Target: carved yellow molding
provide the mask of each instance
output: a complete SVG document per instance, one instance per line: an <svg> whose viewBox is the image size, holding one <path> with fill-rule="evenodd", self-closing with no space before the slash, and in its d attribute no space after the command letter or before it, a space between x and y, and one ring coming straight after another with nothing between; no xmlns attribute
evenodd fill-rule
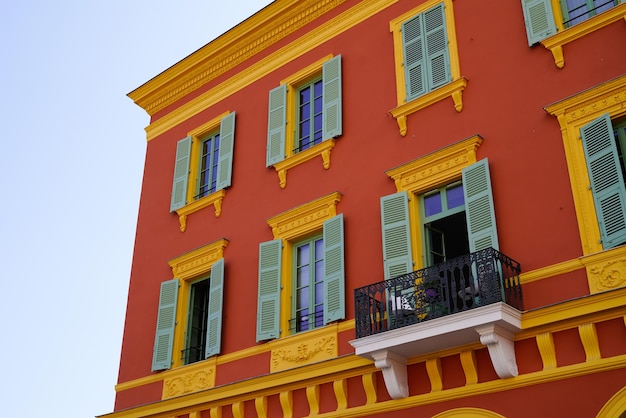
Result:
<svg viewBox="0 0 626 418"><path fill-rule="evenodd" d="M595 323L586 323L578 326L579 335L585 351L586 355L586 361L590 361L599 360L601 356L600 348Z"/></svg>
<svg viewBox="0 0 626 418"><path fill-rule="evenodd" d="M443 381L441 365L441 361L439 357L434 358L430 358L426 360L425 364L428 376L429 376L431 388L431 392L437 392L442 390L443 386Z"/></svg>
<svg viewBox="0 0 626 418"><path fill-rule="evenodd" d="M619 288L626 286L626 246L622 246L613 249L581 258L582 263L585 265L591 294Z"/></svg>
<svg viewBox="0 0 626 418"><path fill-rule="evenodd" d="M243 69L234 76L225 80L211 89L152 122L146 129L147 140L151 140L213 105L271 73L280 67L292 61L351 28L398 1L399 0L370 0L359 2L351 8L308 32L306 37L299 38L297 42L291 43L253 64ZM298 2L308 4L314 7L319 1L312 2ZM298 1L292 0L291 4Z"/></svg>
<svg viewBox="0 0 626 418"><path fill-rule="evenodd" d="M303 2L298 0L275 2L192 54L135 90L128 94L130 98L152 115L178 100L279 41L285 37L329 11L342 4L346 0L320 0Z"/></svg>
<svg viewBox="0 0 626 418"><path fill-rule="evenodd" d="M612 119L626 115L626 74L612 80L545 107L546 111L550 114L556 116L560 125L576 213L583 251L584 255L594 254L603 250L600 240L600 233L592 194L589 188L590 183L582 144L580 140L580 128L605 113L609 113Z"/></svg>
<svg viewBox="0 0 626 418"><path fill-rule="evenodd" d="M213 205L215 210L215 216L218 217L221 215L222 207L222 202L226 194L226 190L222 189L209 195L194 201L176 210L176 212L179 217L180 228L181 232L185 232L187 224L187 218L189 215L207 207Z"/></svg>
<svg viewBox="0 0 626 418"><path fill-rule="evenodd" d="M478 370L477 363L474 350L467 350L460 353L460 358L466 379L466 385L470 385L478 383Z"/></svg>
<svg viewBox="0 0 626 418"><path fill-rule="evenodd" d="M346 410L348 407L348 400L347 391L348 393L347 380L345 379L338 379L333 382L333 389L337 403L337 407L336 411Z"/></svg>
<svg viewBox="0 0 626 418"><path fill-rule="evenodd" d="M338 355L337 332L337 327L325 327L320 329L302 333L271 342L271 356L270 371L275 372L334 358Z"/></svg>
<svg viewBox="0 0 626 418"><path fill-rule="evenodd" d="M320 406L320 390L319 385L316 384L311 386L307 386L306 391L307 400L309 405L309 415L312 416L319 414Z"/></svg>
<svg viewBox="0 0 626 418"><path fill-rule="evenodd" d="M330 167L330 152L334 147L336 140L333 137L320 143L304 151L295 154L273 165L278 174L280 187L285 189L287 182L286 178L288 170L304 162L312 159L318 156L321 156L324 169L328 170Z"/></svg>
<svg viewBox="0 0 626 418"><path fill-rule="evenodd" d="M601 13L583 22L577 24L563 31L562 24L560 24L560 31L556 34L542 41L541 44L552 53L555 63L558 68L564 68L564 63L563 46L568 43L587 35L599 29L612 23L626 18L626 3L624 3ZM553 8L556 12L560 10L560 5ZM561 23L562 19L557 18L557 22Z"/></svg>
<svg viewBox="0 0 626 418"><path fill-rule="evenodd" d="M223 251L229 242L227 239L221 239L204 246L181 255L173 259L168 262L172 270L174 277L184 280L187 280L210 271L210 267L218 260L223 258Z"/></svg>
<svg viewBox="0 0 626 418"><path fill-rule="evenodd" d="M281 238L287 240L302 236L321 228L323 223L337 214L336 207L342 196L340 192L335 192L275 216L266 221L272 230L275 239Z"/></svg>
<svg viewBox="0 0 626 418"><path fill-rule="evenodd" d="M397 191L407 191L413 193L420 193L428 191L446 182L461 178L462 169L476 162L476 151L483 139L478 135L473 136L393 169L386 171L387 175L395 181Z"/></svg>
<svg viewBox="0 0 626 418"><path fill-rule="evenodd" d="M215 359L209 359L192 365L167 372L167 374L163 381L162 400L167 399L215 387L216 363Z"/></svg>
<svg viewBox="0 0 626 418"><path fill-rule="evenodd" d="M548 331L543 333L537 334L535 339L539 350L542 361L543 366L543 370L553 369L557 367L556 353L553 338L552 332Z"/></svg>

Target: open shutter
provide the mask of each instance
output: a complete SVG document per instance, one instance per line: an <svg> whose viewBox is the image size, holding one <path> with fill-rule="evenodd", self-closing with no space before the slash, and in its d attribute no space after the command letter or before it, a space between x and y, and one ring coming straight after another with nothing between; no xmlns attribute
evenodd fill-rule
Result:
<svg viewBox="0 0 626 418"><path fill-rule="evenodd" d="M186 204L187 187L188 183L189 167L190 153L192 140L191 136L178 141L176 151L176 155L174 175L171 200L170 209L170 213L182 207Z"/></svg>
<svg viewBox="0 0 626 418"><path fill-rule="evenodd" d="M342 82L341 61L341 54L324 63L323 68L323 140L340 136L342 133L342 101L341 86Z"/></svg>
<svg viewBox="0 0 626 418"><path fill-rule="evenodd" d="M602 243L605 250L626 242L626 192L611 121L609 114L605 114L581 128L581 136L590 179L592 192L601 234Z"/></svg>
<svg viewBox="0 0 626 418"><path fill-rule="evenodd" d="M522 5L529 46L531 46L552 35L556 34L557 31L551 3L551 0L522 0Z"/></svg>
<svg viewBox="0 0 626 418"><path fill-rule="evenodd" d="M405 77L406 97L407 101L426 93L425 59L422 22L422 15L420 14L402 24L402 31L404 66Z"/></svg>
<svg viewBox="0 0 626 418"><path fill-rule="evenodd" d="M266 166L268 167L278 162L282 161L285 157L286 116L286 98L287 90L286 85L280 85L270 91L269 96L268 127L267 149L266 160Z"/></svg>
<svg viewBox="0 0 626 418"><path fill-rule="evenodd" d="M431 91L450 82L451 81L450 62L448 47L448 43L445 19L444 5L441 3L423 13L424 19L424 30L426 51L427 75L428 91Z"/></svg>
<svg viewBox="0 0 626 418"><path fill-rule="evenodd" d="M345 293L344 252L343 213L324 222L323 227L324 253L324 270L325 274L324 279L324 324L345 318Z"/></svg>
<svg viewBox="0 0 626 418"><path fill-rule="evenodd" d="M232 165L234 149L235 119L235 112L233 112L223 118L220 124L220 145L217 176L216 190L221 190L231 185L232 175Z"/></svg>
<svg viewBox="0 0 626 418"><path fill-rule="evenodd" d="M211 268L210 282L209 289L209 296L207 318L206 344L205 359L220 353L221 343L222 315L224 276L224 260L220 258Z"/></svg>
<svg viewBox="0 0 626 418"><path fill-rule="evenodd" d="M281 279L282 239L265 242L260 244L259 251L258 304L257 321L257 342L274 338L278 338L280 334L280 297Z"/></svg>
<svg viewBox="0 0 626 418"><path fill-rule="evenodd" d="M177 279L161 282L157 324L153 354L152 371L168 369L171 367L175 322L176 324L176 308L179 284Z"/></svg>
<svg viewBox="0 0 626 418"><path fill-rule="evenodd" d="M408 211L408 197L406 192L400 192L392 195L381 197L381 215L383 246L384 268L385 279L389 279L413 271L413 266L410 233L410 225Z"/></svg>
<svg viewBox="0 0 626 418"><path fill-rule="evenodd" d="M464 193L470 253L492 247L497 250L499 249L491 185L489 168L487 159L483 159L462 170L462 177Z"/></svg>

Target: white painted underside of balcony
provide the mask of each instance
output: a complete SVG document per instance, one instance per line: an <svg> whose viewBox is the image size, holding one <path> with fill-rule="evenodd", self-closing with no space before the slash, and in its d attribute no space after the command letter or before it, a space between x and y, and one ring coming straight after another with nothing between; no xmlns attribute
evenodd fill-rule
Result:
<svg viewBox="0 0 626 418"><path fill-rule="evenodd" d="M488 347L493 366L500 378L515 377L518 373L513 343L514 334L521 330L521 312L502 302L492 304L407 326L352 340L350 344L355 348L355 354L374 361L376 366L382 370L387 388L391 396L396 399L408 396L406 369L407 359L413 357L468 344L479 341Z"/></svg>

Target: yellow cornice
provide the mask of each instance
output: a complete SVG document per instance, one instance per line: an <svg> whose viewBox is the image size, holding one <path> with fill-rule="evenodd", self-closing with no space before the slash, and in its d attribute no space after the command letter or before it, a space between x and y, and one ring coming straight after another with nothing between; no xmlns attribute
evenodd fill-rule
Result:
<svg viewBox="0 0 626 418"><path fill-rule="evenodd" d="M298 0L282 0L276 1L214 40L131 92L127 95L150 115L155 113L260 52L327 12L345 2L345 0L320 0L303 2Z"/></svg>
<svg viewBox="0 0 626 418"><path fill-rule="evenodd" d="M298 41L285 46L254 64L244 68L234 76L228 79L173 111L153 122L146 129L147 139L150 140L247 86L298 57L310 51L326 41L342 33L366 19L398 1L399 0L372 0L359 3L350 9L307 33L306 37L301 37Z"/></svg>
<svg viewBox="0 0 626 418"><path fill-rule="evenodd" d="M173 259L168 262L172 270L174 277L184 280L200 275L209 271L211 266L218 260L223 258L223 251L229 242L227 239L221 239L181 255Z"/></svg>

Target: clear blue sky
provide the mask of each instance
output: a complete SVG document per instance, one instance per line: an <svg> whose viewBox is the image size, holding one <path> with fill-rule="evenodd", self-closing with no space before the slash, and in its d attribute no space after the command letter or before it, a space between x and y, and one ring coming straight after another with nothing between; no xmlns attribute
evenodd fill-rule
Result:
<svg viewBox="0 0 626 418"><path fill-rule="evenodd" d="M0 0L0 127L2 134L0 153L0 260L2 268L0 294L2 381L0 415L7 417L22 416L77 418L112 413L143 167L146 142L144 128L149 123L148 115L128 98L126 94L272 2L268 0L246 0L225 2L192 0L56 0Z"/></svg>

